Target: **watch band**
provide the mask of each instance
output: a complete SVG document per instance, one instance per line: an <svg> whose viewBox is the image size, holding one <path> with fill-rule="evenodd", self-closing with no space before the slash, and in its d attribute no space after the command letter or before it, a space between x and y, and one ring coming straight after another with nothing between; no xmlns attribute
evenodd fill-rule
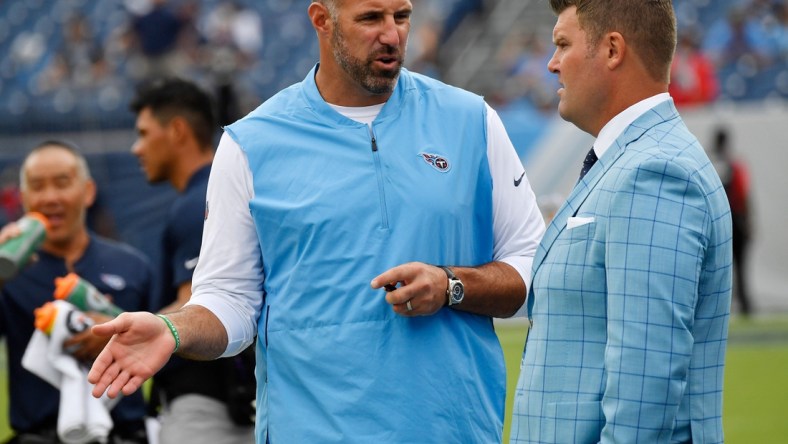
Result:
<svg viewBox="0 0 788 444"><path fill-rule="evenodd" d="M455 274L452 271L452 270L445 266L439 266L439 268L443 269L449 279L453 279L451 280L457 279Z"/></svg>

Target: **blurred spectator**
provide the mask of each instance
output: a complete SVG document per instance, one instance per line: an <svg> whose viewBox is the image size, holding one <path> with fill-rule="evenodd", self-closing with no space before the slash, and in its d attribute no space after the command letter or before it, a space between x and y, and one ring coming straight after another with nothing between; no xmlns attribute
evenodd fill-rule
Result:
<svg viewBox="0 0 788 444"><path fill-rule="evenodd" d="M46 52L46 42L41 33L30 30L26 30L19 33L13 39L8 50L8 54L3 54L2 61L5 66L3 68L3 76L8 77L12 75L19 75L24 76L27 70L35 67Z"/></svg>
<svg viewBox="0 0 788 444"><path fill-rule="evenodd" d="M428 15L417 24L413 24L411 33L408 43L408 69L428 76L433 78L440 79L440 70L438 60L438 53L442 26L439 21Z"/></svg>
<svg viewBox="0 0 788 444"><path fill-rule="evenodd" d="M513 34L505 44L499 55L499 61L505 68L507 77L503 81L503 86L498 95L506 101L512 101L525 100L539 109L551 113L555 110L557 97L556 92L559 87L557 76L551 74L547 68L547 64L553 54L550 47L535 33L527 34Z"/></svg>
<svg viewBox="0 0 788 444"><path fill-rule="evenodd" d="M199 75L201 69L202 49L206 42L204 34L200 29L199 24L201 20L201 16L205 13L201 6L206 2L199 0L184 0L179 2L176 14L180 22L180 27L176 44L178 54L183 58L185 63L189 65L187 69L195 71L195 75Z"/></svg>
<svg viewBox="0 0 788 444"><path fill-rule="evenodd" d="M203 32L206 45L204 52L204 64L210 81L214 86L217 103L217 118L220 125L229 124L241 117L237 76L240 71L247 69L261 56L263 45L263 22L258 13L252 9L243 7L239 2L231 0L218 3L214 9L207 14Z"/></svg>
<svg viewBox="0 0 788 444"><path fill-rule="evenodd" d="M733 266L734 288L733 295L739 301L740 310L743 315L749 315L752 311L752 306L749 291L747 275L747 252L752 234L749 172L745 163L734 156L730 149L729 131L724 127L719 127L714 136L712 159L725 189L731 209L732 222Z"/></svg>
<svg viewBox="0 0 788 444"><path fill-rule="evenodd" d="M72 423L61 418L64 407L85 408L74 402L80 397L71 392L71 397L61 397L61 391L23 366L23 357L34 334L35 310L52 299L56 278L74 272L111 298L122 309L130 311L151 310L156 297L151 266L147 258L130 246L103 238L90 231L85 224L86 211L94 202L96 186L84 157L77 148L64 141L46 141L38 145L28 153L19 170L19 186L25 211L38 211L50 220L43 245L36 249L37 260L25 265L15 276L0 284L0 338L5 339L8 368L8 386L2 388L9 397L9 422L17 435L10 442L16 444L59 444L67 438L69 428L78 435L81 427L90 428L84 435L68 442L87 442L90 437L101 438L91 421L81 423L71 416ZM124 397L111 411L112 429L108 443L144 444L148 442L144 425L145 405L141 392ZM93 361L107 342L106 338L96 337L88 330L72 336L62 344L62 358L69 356L84 365ZM111 317L93 311L85 313L96 323L107 322ZM4 226L0 233L4 241L12 236L14 226ZM47 355L44 359L62 359ZM104 434L102 442L108 442Z"/></svg>
<svg viewBox="0 0 788 444"><path fill-rule="evenodd" d="M252 59L258 57L263 46L263 23L258 13L252 9L243 7L238 1L226 0L217 4L213 10L208 13L205 23L205 36L209 43L217 44L223 46L232 46L244 57Z"/></svg>
<svg viewBox="0 0 788 444"><path fill-rule="evenodd" d="M700 37L700 31L696 28L688 28L680 32L676 51L671 69L671 75L669 91L677 106L696 105L712 102L718 96L719 86L713 64L699 49Z"/></svg>
<svg viewBox="0 0 788 444"><path fill-rule="evenodd" d="M168 4L167 0L151 0L147 2L136 1L126 4L132 14L130 31L132 39L132 50L135 51L136 67L139 71L134 74L140 78L174 75L183 69L176 50L181 30L184 26L182 20Z"/></svg>
<svg viewBox="0 0 788 444"><path fill-rule="evenodd" d="M777 0L773 6L773 12L774 22L770 32L783 62L788 62L788 0Z"/></svg>
<svg viewBox="0 0 788 444"><path fill-rule="evenodd" d="M65 24L63 28L63 39L59 49L46 69L41 73L38 83L39 89L43 92L51 91L63 87L75 89L82 89L93 88L101 84L111 76L112 72L104 56L103 49L96 40L91 27L86 18L75 14Z"/></svg>
<svg viewBox="0 0 788 444"><path fill-rule="evenodd" d="M728 12L725 18L712 25L705 37L702 47L718 68L724 67L736 64L743 65L751 72L770 64L775 53L774 47L761 21L755 18L753 13L747 4L735 4Z"/></svg>

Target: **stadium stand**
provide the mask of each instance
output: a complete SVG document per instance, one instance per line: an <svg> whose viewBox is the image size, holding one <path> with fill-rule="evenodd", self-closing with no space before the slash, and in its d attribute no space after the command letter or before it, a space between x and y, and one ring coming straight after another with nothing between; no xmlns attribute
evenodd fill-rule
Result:
<svg viewBox="0 0 788 444"><path fill-rule="evenodd" d="M141 67L147 60L138 53L147 47L135 32L147 32L153 27L135 26L136 20L150 12L151 2L144 0L105 0L98 2L83 0L62 0L55 2L40 0L7 0L0 3L0 53L5 55L0 62L0 132L8 134L47 131L88 131L130 127L133 121L126 107L133 86L144 77ZM236 114L246 112L281 89L300 80L317 59L317 49L311 26L305 13L307 2L294 0L201 0L164 1L164 7L181 22L174 54L176 69L169 72L189 78L213 89L230 85L241 102ZM464 17L482 10L482 0L433 0L425 3L441 22L442 38L447 38L462 22ZM69 30L74 21L82 21L86 49L79 51L80 43L69 38ZM246 21L234 15L242 11Z"/></svg>
<svg viewBox="0 0 788 444"><path fill-rule="evenodd" d="M134 84L141 80L139 46L134 42L135 18L149 12L150 0L107 0L95 3L85 0L9 0L0 2L0 70L0 130L4 133L99 130L130 127L132 117L125 107ZM221 86L239 101L235 115L245 112L284 87L300 79L316 59L317 51L302 0L182 0L165 2L165 7L182 22L174 55L179 59L177 73L218 91ZM493 103L553 109L549 94L531 94L545 89L519 78L505 82L523 73L512 66L512 54L502 53L531 38L549 49L552 17L545 1L536 0L433 0L423 3L440 27L438 67L431 74L484 95ZM744 101L788 97L788 51L786 44L785 0L679 0L675 2L681 30L690 27L705 30L703 50L717 59L720 100ZM730 60L722 56L727 41L737 45L728 22L735 16L745 24L746 39L752 43ZM260 28L245 33L247 52L242 43L208 29L224 17L234 38L245 25ZM83 20L83 47L69 38L69 29L77 20ZM230 6L258 19L242 21L227 12ZM522 43L518 60L527 59L529 47ZM247 43L254 38L261 40L256 44ZM532 91L517 91L518 86Z"/></svg>
<svg viewBox="0 0 788 444"><path fill-rule="evenodd" d="M135 34L135 19L149 13L157 0L3 0L0 7L0 167L12 162L42 138L65 137L81 144L90 154L101 189L106 191L108 209L118 223L118 236L137 245L132 236L146 237L140 225L127 226L146 217L155 219L157 204L166 209L166 195L145 185L129 151L134 120L126 105L135 85L146 77L145 69L169 69L216 92L224 124L245 113L279 90L300 80L317 59L317 48L306 13L306 0L171 0L162 3L181 23L176 45L165 64L142 54L140 36ZM546 62L552 53L551 32L554 18L545 0L422 0L413 3L420 11L414 18L407 66L485 96L501 116L520 155L524 158L555 116L555 76L546 72ZM713 60L719 91L714 104L785 100L788 96L788 0L674 0L681 30L700 29L700 50ZM754 41L750 46L740 45L730 27L732 17L746 24L745 42ZM721 56L726 40L738 51L732 59ZM132 213L152 199L154 207Z"/></svg>

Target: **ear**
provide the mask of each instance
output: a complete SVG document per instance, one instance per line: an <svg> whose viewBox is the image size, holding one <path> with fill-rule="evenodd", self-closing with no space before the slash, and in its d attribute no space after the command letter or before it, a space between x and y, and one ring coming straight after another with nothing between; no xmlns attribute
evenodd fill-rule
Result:
<svg viewBox="0 0 788 444"><path fill-rule="evenodd" d="M308 14L313 27L320 34L328 34L331 29L331 20L329 12L324 4L317 2L312 2L308 8Z"/></svg>
<svg viewBox="0 0 788 444"><path fill-rule="evenodd" d="M622 35L618 32L611 32L606 35L604 44L608 53L607 56L607 65L610 70L615 70L623 63L627 50L627 44Z"/></svg>
<svg viewBox="0 0 788 444"><path fill-rule="evenodd" d="M177 145L181 145L185 139L187 137L192 134L192 130L185 118L181 116L175 116L170 119L167 125L167 130L170 137L172 141L176 142Z"/></svg>
<svg viewBox="0 0 788 444"><path fill-rule="evenodd" d="M90 208L94 204L97 190L95 181L91 179L86 181L85 188L85 192L83 196L85 208Z"/></svg>

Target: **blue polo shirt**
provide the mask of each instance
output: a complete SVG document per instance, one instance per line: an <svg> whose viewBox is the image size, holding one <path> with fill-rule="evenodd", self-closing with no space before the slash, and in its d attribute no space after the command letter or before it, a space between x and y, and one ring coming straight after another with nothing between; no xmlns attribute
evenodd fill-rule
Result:
<svg viewBox="0 0 788 444"><path fill-rule="evenodd" d="M19 275L5 283L0 291L0 336L5 337L7 341L9 375L10 421L12 428L18 432L34 431L58 416L59 391L48 383L23 368L21 364L23 354L34 331L34 310L53 298L55 278L64 276L69 273L63 258L39 251L37 261L23 269ZM92 284L103 294L109 294L116 305L128 311L151 310L154 293L152 268L147 258L132 247L91 234L89 244L84 254L74 265L74 272ZM111 412L112 420L117 423L144 419L145 404L140 390L134 394L123 398Z"/></svg>

